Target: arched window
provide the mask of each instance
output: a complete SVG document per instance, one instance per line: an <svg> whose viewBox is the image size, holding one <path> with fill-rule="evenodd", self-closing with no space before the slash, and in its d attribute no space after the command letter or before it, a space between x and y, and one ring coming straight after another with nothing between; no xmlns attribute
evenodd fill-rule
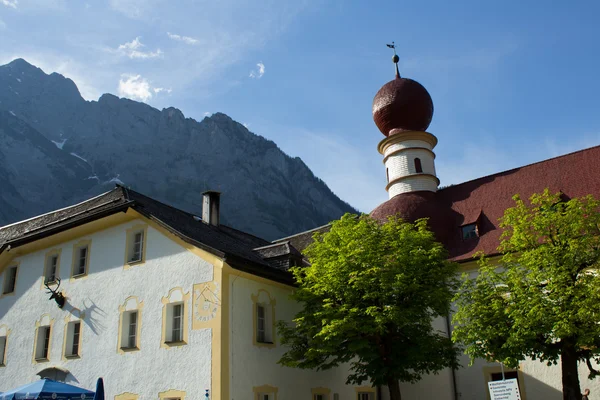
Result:
<svg viewBox="0 0 600 400"><path fill-rule="evenodd" d="M421 161L419 158L415 158L414 161L416 173L421 173L423 172L422 168Z"/></svg>
<svg viewBox="0 0 600 400"><path fill-rule="evenodd" d="M390 169L386 168L386 173L387 183L389 183L389 170Z"/></svg>

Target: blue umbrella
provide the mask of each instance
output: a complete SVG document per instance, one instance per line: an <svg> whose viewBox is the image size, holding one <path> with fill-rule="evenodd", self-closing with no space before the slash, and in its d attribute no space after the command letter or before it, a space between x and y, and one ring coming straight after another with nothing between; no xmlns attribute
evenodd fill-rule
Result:
<svg viewBox="0 0 600 400"><path fill-rule="evenodd" d="M5 392L0 395L0 400L83 400L92 400L94 396L94 392L71 385L49 379L41 379L41 380L25 385L13 390Z"/></svg>
<svg viewBox="0 0 600 400"><path fill-rule="evenodd" d="M105 398L104 391L104 387L103 380L100 376L97 381L96 390L93 400L104 400Z"/></svg>

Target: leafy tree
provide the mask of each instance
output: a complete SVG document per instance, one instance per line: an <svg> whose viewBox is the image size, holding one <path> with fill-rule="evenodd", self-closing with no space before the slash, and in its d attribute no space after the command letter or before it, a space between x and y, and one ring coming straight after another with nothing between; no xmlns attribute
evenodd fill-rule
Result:
<svg viewBox="0 0 600 400"><path fill-rule="evenodd" d="M599 202L590 196L563 202L558 194L552 195L546 190L541 194L534 194L527 203L518 196L513 197L517 205L505 211L500 226L505 229L499 249L502 255L498 263L487 257L480 258L480 271L475 279L465 279L461 290L457 295L457 312L454 316L453 340L464 344L470 357L499 361L516 368L519 361L528 357L555 365L560 361L562 376L563 400L582 399L578 371L578 362L587 362L591 378L599 373L592 367L591 360L599 362L600 330L600 277L597 272L600 262L600 225Z"/></svg>
<svg viewBox="0 0 600 400"><path fill-rule="evenodd" d="M349 362L348 384L360 384L367 380L373 385L385 385L389 387L391 400L401 399L399 382L417 382L423 374L435 373L446 367L457 367L457 352L448 336L432 327L432 319L448 315L450 303L458 282L456 277L457 265L447 261L447 253L427 228L426 219L412 224L393 217L383 224L365 215L358 217L347 213L340 220L333 222L330 232L314 235L314 241L305 251L311 266L294 268L293 272L299 287L291 297L304 306L295 317L293 327L281 321L277 323L283 344L290 347L278 363L287 366L310 369L327 369Z"/></svg>

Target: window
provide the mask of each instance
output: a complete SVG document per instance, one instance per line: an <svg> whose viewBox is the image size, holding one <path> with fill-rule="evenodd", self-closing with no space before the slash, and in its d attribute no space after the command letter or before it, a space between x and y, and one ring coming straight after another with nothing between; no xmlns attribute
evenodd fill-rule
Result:
<svg viewBox="0 0 600 400"><path fill-rule="evenodd" d="M122 347L129 348L137 348L137 329L138 311L127 312L127 319L126 324L127 330L127 334L125 338L126 344Z"/></svg>
<svg viewBox="0 0 600 400"><path fill-rule="evenodd" d="M65 357L70 358L80 357L81 330L81 321L72 321L67 324L66 336L66 340Z"/></svg>
<svg viewBox="0 0 600 400"><path fill-rule="evenodd" d="M127 230L126 235L126 242L125 265L126 268L131 265L142 263L145 261L145 242L147 235L147 225L136 225Z"/></svg>
<svg viewBox="0 0 600 400"><path fill-rule="evenodd" d="M141 311L144 304L139 302L137 297L133 296L128 297L123 305L119 306L120 316L120 325L117 352L122 353L132 351L139 350L140 346L141 318Z"/></svg>
<svg viewBox="0 0 600 400"><path fill-rule="evenodd" d="M73 245L73 258L71 276L73 278L79 278L83 277L87 275L89 271L90 256L91 240L81 240Z"/></svg>
<svg viewBox="0 0 600 400"><path fill-rule="evenodd" d="M461 227L462 236L463 240L466 240L478 237L478 235L477 224L469 224Z"/></svg>
<svg viewBox="0 0 600 400"><path fill-rule="evenodd" d="M319 387L317 388L312 388L311 390L312 400L329 400L330 398L330 389L328 389L323 387Z"/></svg>
<svg viewBox="0 0 600 400"><path fill-rule="evenodd" d="M7 341L7 337L5 336L0 336L0 366L5 366L6 364L6 355Z"/></svg>
<svg viewBox="0 0 600 400"><path fill-rule="evenodd" d="M390 169L386 168L386 173L387 183L389 183L389 170Z"/></svg>
<svg viewBox="0 0 600 400"><path fill-rule="evenodd" d="M190 292L184 293L181 287L170 289L168 297L162 297L162 303L164 304L163 311L162 339L161 347L168 348L168 347L185 345L188 341L188 328L189 312L187 303L190 296Z"/></svg>
<svg viewBox="0 0 600 400"><path fill-rule="evenodd" d="M89 247L85 246L80 248L76 251L78 252L77 261L76 267L74 276L75 275L82 275L86 273L86 268L88 252L88 248Z"/></svg>
<svg viewBox="0 0 600 400"><path fill-rule="evenodd" d="M265 330L266 324L265 318L266 318L265 314L266 314L264 305L258 303L256 307L257 313L257 342L263 343L267 343Z"/></svg>
<svg viewBox="0 0 600 400"><path fill-rule="evenodd" d="M252 294L251 296L253 303L253 327L254 331L253 336L253 344L260 347L275 347L275 301L266 290L260 289L257 294Z"/></svg>
<svg viewBox="0 0 600 400"><path fill-rule="evenodd" d="M372 392L358 392L357 400L374 400L374 393Z"/></svg>
<svg viewBox="0 0 600 400"><path fill-rule="evenodd" d="M14 293L16 285L17 273L18 266L16 265L10 267L5 271L4 275L3 290L2 294L9 294Z"/></svg>
<svg viewBox="0 0 600 400"><path fill-rule="evenodd" d="M167 340L168 343L175 343L183 341L183 307L184 307L183 303L177 303L175 304L169 304L167 310L168 325Z"/></svg>
<svg viewBox="0 0 600 400"><path fill-rule="evenodd" d="M520 369L506 369L505 367L504 372L505 379L517 379L517 383L520 394L520 398L523 400L527 400L527 394L525 389L524 391L524 385L523 377L522 373ZM483 368L483 373L487 387L487 383L494 381L502 381L502 368L499 366L487 366Z"/></svg>
<svg viewBox="0 0 600 400"><path fill-rule="evenodd" d="M414 160L415 168L416 173L422 173L423 171L421 161L419 158L415 158Z"/></svg>
<svg viewBox="0 0 600 400"><path fill-rule="evenodd" d="M254 396L254 400L277 400L277 395L278 389L279 388L268 385L265 385L257 387L253 387Z"/></svg>
<svg viewBox="0 0 600 400"><path fill-rule="evenodd" d="M51 326L39 326L37 332L35 358L36 361L44 361L49 359L49 353L51 333Z"/></svg>
<svg viewBox="0 0 600 400"><path fill-rule="evenodd" d="M56 282L56 279L58 274L59 258L59 254L50 254L46 259L46 264L44 276L44 284L48 284Z"/></svg>

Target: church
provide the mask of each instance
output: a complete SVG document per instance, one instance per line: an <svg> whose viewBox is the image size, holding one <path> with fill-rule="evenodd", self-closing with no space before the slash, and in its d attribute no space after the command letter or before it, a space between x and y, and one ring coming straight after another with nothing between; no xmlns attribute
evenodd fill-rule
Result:
<svg viewBox="0 0 600 400"><path fill-rule="evenodd" d="M46 377L92 389L99 375L105 379L106 398L117 400L160 399L303 400L387 400L387 388L345 385L346 369L342 367L326 371L309 371L286 368L276 363L285 351L278 341L275 321L290 321L300 306L288 298L295 286L288 268L305 263L301 252L311 242L313 233L329 229L325 226L270 242L219 223L220 193L211 191L203 193L202 215L196 215L164 204L119 184L113 190L75 205L0 228L0 392ZM451 259L461 264L461 271L476 274L478 268L472 257L478 250L496 256L501 232L498 221L516 193L526 197L545 188L571 198L591 194L600 198L600 146L440 189L435 167L435 148L438 138L427 131L433 115L433 100L420 83L400 76L395 56L396 76L378 91L373 102L373 119L384 137L377 148L383 157L389 199L370 213L379 220L398 214L408 221L426 217L438 240L448 249ZM464 356L462 368L424 377L418 384L400 386L404 399L479 400L488 398L487 382L501 379L501 365L477 360L471 367ZM527 360L515 371L506 370L506 376L517 378L523 400L561 398L560 368ZM600 393L600 382L588 381L585 366L580 369L581 388L590 388L592 393ZM450 335L451 324L447 319L434 321L439 330Z"/></svg>

